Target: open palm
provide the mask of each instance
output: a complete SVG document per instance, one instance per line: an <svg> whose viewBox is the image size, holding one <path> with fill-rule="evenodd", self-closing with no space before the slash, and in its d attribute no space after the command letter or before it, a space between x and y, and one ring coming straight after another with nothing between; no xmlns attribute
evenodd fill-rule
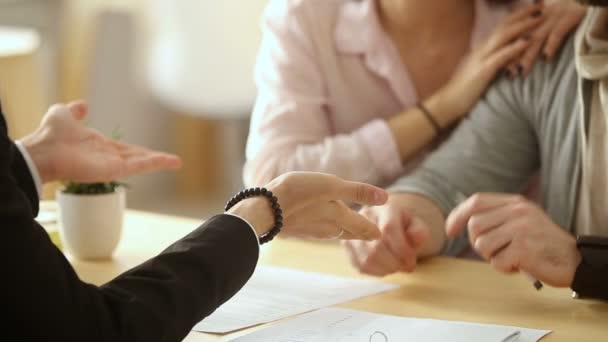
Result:
<svg viewBox="0 0 608 342"><path fill-rule="evenodd" d="M44 117L38 130L27 138L31 146L38 146L31 149L32 156L40 170L44 182L58 179L82 182L104 182L130 176L135 174L165 169L175 169L181 167L181 160L176 156L160 152L153 151L142 147L123 143L107 138L95 130L85 127L82 122L87 114L87 105L83 102L76 102L66 105L55 105L51 107Z"/></svg>

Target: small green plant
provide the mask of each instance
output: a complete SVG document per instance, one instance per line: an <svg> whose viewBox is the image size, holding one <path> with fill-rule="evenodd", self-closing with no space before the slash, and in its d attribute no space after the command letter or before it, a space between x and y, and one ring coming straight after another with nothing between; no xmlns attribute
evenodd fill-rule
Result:
<svg viewBox="0 0 608 342"><path fill-rule="evenodd" d="M72 194L83 195L105 194L114 193L119 188L127 188L128 186L126 183L118 182L117 181L92 183L83 183L70 181L65 183L64 187L63 192ZM112 138L116 140L120 140L122 136L118 128L115 128L112 133Z"/></svg>
<svg viewBox="0 0 608 342"><path fill-rule="evenodd" d="M106 194L115 192L117 188L123 187L127 187L127 185L123 183L112 181L113 182L101 183L89 183L67 182L65 185L63 192L73 194L80 194L78 195L87 194Z"/></svg>

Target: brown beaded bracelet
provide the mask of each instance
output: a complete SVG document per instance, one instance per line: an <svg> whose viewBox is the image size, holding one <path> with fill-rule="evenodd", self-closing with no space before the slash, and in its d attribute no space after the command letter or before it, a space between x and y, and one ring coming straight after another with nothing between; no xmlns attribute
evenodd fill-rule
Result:
<svg viewBox="0 0 608 342"><path fill-rule="evenodd" d="M283 220L282 211L277 198L273 193L265 188L253 188L242 190L229 200L225 207L225 211L227 211L242 200L254 197L263 196L269 199L274 215L274 225L271 230L260 238L260 244L264 244L274 239L280 232L283 225Z"/></svg>
<svg viewBox="0 0 608 342"><path fill-rule="evenodd" d="M417 103L416 107L419 109L432 125L436 133L436 135L440 135L442 132L442 128L427 108L421 103Z"/></svg>

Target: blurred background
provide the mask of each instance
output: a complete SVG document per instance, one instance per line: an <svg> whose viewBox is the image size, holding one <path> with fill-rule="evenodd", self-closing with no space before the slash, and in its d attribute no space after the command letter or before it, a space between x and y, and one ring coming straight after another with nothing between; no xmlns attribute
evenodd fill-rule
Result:
<svg viewBox="0 0 608 342"><path fill-rule="evenodd" d="M34 130L45 111L53 103L86 98L90 106L88 125L108 135L118 128L124 141L176 153L185 161L183 170L141 176L126 180L130 185L128 204L129 208L202 218L221 211L226 199L242 186L242 170L249 117L255 96L253 80L253 66L260 37L259 22L266 0L0 0L0 95L12 137L16 139ZM45 187L45 199L52 199L58 183Z"/></svg>

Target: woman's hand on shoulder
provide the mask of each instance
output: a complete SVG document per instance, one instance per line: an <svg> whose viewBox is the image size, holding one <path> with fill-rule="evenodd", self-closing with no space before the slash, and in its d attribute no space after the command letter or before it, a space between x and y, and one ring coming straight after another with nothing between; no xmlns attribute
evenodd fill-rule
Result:
<svg viewBox="0 0 608 342"><path fill-rule="evenodd" d="M543 22L530 33L530 43L523 54L513 63L509 67L509 72L513 75L527 76L531 70L536 60L541 56L547 60L552 60L556 55L571 33L575 30L586 15L586 7L579 4L572 0L557 0L547 3L543 8L541 14L544 18Z"/></svg>
<svg viewBox="0 0 608 342"><path fill-rule="evenodd" d="M435 102L440 104L441 110L452 114L453 119L460 118L468 113L494 79L512 63L522 56L531 45L530 34L544 22L545 18L541 15L543 6L539 3L516 10L500 24L486 41L475 49L446 85L435 95Z"/></svg>

